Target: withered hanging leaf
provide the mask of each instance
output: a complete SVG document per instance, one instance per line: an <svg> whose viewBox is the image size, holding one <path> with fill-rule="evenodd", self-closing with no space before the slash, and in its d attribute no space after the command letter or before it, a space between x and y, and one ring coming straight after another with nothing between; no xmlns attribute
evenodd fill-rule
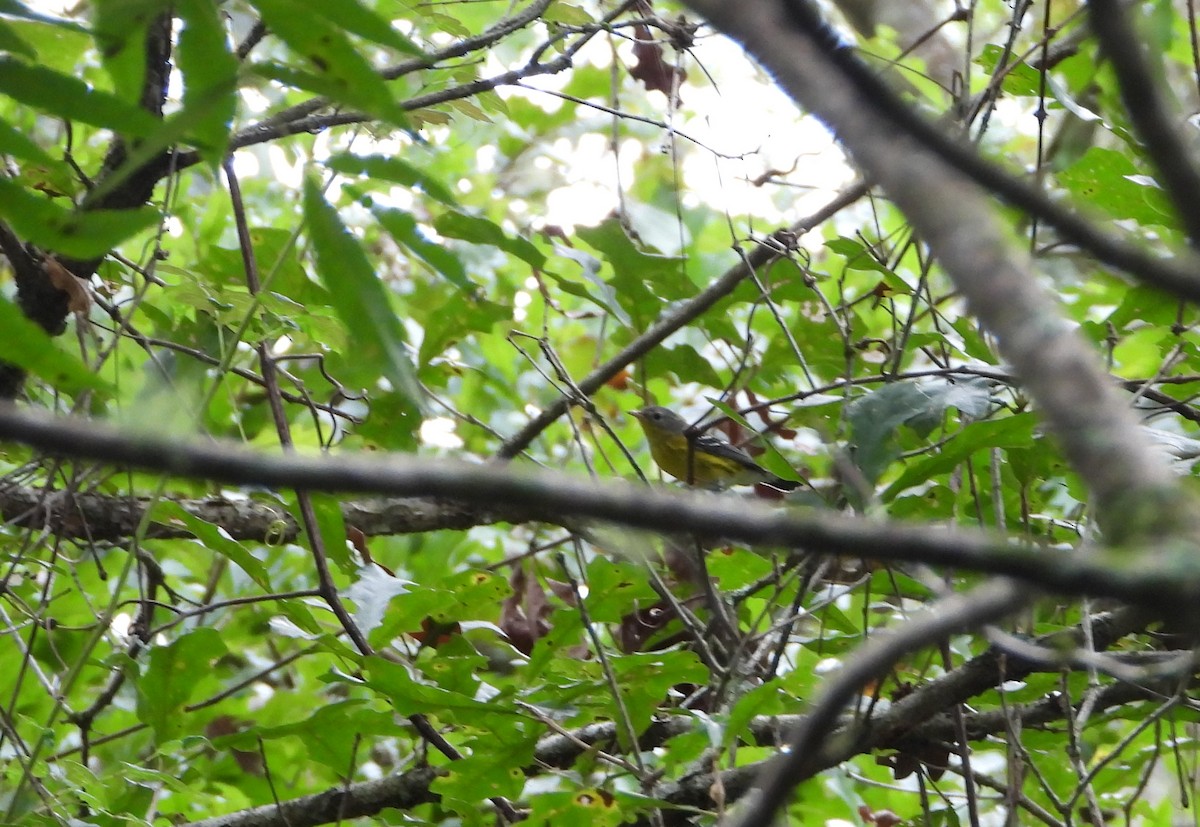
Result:
<svg viewBox="0 0 1200 827"><path fill-rule="evenodd" d="M896 780L900 780L914 773L919 767L923 766L928 777L934 781L940 780L948 768L950 751L944 744L926 744L915 750L907 750L899 751L892 755L878 756L875 760L878 765L890 767Z"/></svg>
<svg viewBox="0 0 1200 827"><path fill-rule="evenodd" d="M43 260L43 268L53 286L68 295L68 310L73 313L84 315L88 313L92 305L92 300L88 282L74 275L56 259L52 257L48 257Z"/></svg>
<svg viewBox="0 0 1200 827"><path fill-rule="evenodd" d="M635 33L634 54L638 61L630 70L630 75L644 84L647 89L660 91L671 100L673 106L679 106L681 102L679 88L686 79L687 75L686 70L669 64L663 57L663 48L653 38L649 27L644 24L637 24L634 29Z"/></svg>
<svg viewBox="0 0 1200 827"><path fill-rule="evenodd" d="M549 617L553 609L536 577L531 576L523 566L515 566L509 581L512 593L503 603L499 625L514 647L526 654L532 653L533 645L550 631Z"/></svg>

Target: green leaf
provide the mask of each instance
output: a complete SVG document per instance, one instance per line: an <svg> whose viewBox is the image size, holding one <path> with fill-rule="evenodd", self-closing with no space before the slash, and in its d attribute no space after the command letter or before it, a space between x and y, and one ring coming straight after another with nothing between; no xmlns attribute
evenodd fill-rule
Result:
<svg viewBox="0 0 1200 827"><path fill-rule="evenodd" d="M297 7L293 13L300 15L312 15L322 17L336 27L374 42L414 56L424 56L423 50L392 26L388 21L356 0L337 0L336 4L324 0L290 0Z"/></svg>
<svg viewBox="0 0 1200 827"><path fill-rule="evenodd" d="M72 393L86 389L101 391L108 395L114 393L114 387L94 373L75 356L59 348L55 341L39 326L24 316L20 309L0 295L0 329L5 332L0 338L0 360L16 365L60 390Z"/></svg>
<svg viewBox="0 0 1200 827"><path fill-rule="evenodd" d="M844 264L847 269L859 271L872 271L887 274L892 274L892 270L881 264L866 246L859 240L843 237L826 241L825 247L835 254L844 259Z"/></svg>
<svg viewBox="0 0 1200 827"><path fill-rule="evenodd" d="M585 26L595 22L595 18L587 11L576 5L561 2L553 3L541 18L548 22L553 22L575 26Z"/></svg>
<svg viewBox="0 0 1200 827"><path fill-rule="evenodd" d="M1003 59L1008 58L1003 68L1005 73L1002 82L1002 88L1006 93L1021 96L1037 96L1041 88L1040 73L1031 65L1024 61L1012 61L1011 51L996 44L986 44L975 62L983 67L991 75L995 75Z"/></svg>
<svg viewBox="0 0 1200 827"><path fill-rule="evenodd" d="M597 557L588 565L587 576L588 590L587 605L589 614L596 622L619 623L624 619L639 605L652 605L659 599L646 579L643 566ZM639 541L614 532L610 542L615 548L618 544Z"/></svg>
<svg viewBox="0 0 1200 827"><path fill-rule="evenodd" d="M308 756L338 773L345 773L359 757L363 738L399 737L403 731L393 712L370 708L363 700L347 700L321 706L303 720L272 727L251 727L237 733L212 739L215 746L256 752L259 739L269 742L287 738L298 739Z"/></svg>
<svg viewBox="0 0 1200 827"><path fill-rule="evenodd" d="M725 726L721 733L721 741L726 744L739 738L746 729L753 717L777 715L795 710L799 704L798 698L786 691L781 681L773 680L749 689L737 699L725 722ZM802 649L791 656L796 659L815 660L812 655ZM810 669L816 663L804 663Z"/></svg>
<svg viewBox="0 0 1200 827"><path fill-rule="evenodd" d="M201 111L203 115L190 125L189 136L209 163L219 163L224 157L228 143L230 127L237 105L236 90L239 62L230 49L223 25L213 4L208 0L180 0L176 5L176 11L185 22L177 40L176 60L184 80L183 106L185 111Z"/></svg>
<svg viewBox="0 0 1200 827"><path fill-rule="evenodd" d="M990 421L968 423L961 433L947 443L936 455L905 468L900 477L887 488L881 496L882 502L889 502L908 488L921 484L940 474L948 473L977 451L989 448L1017 448L1029 445L1036 418L1027 414Z"/></svg>
<svg viewBox="0 0 1200 827"><path fill-rule="evenodd" d="M1169 352L1177 346L1177 335L1168 328L1148 326L1123 333L1110 354L1113 362L1125 375L1140 376L1152 376L1163 363Z"/></svg>
<svg viewBox="0 0 1200 827"><path fill-rule="evenodd" d="M623 800L619 800L606 790L581 788L568 790L541 792L532 798L528 820L521 822L528 827L556 827L560 825L588 825L592 827L616 827L626 822L629 816L636 813L638 808Z"/></svg>
<svg viewBox="0 0 1200 827"><path fill-rule="evenodd" d="M629 236L618 219L609 219L595 227L579 229L577 236L600 252L613 269L610 284L616 297L627 310L644 318L657 316L664 300L673 301L691 297L697 290L685 273L682 259L648 252L640 248Z"/></svg>
<svg viewBox="0 0 1200 827"><path fill-rule="evenodd" d="M315 180L306 176L304 187L304 211L320 277L327 288L335 309L347 330L358 361L380 366L394 388L405 396L410 405L408 431L414 431L420 414L422 394L408 353L403 325L392 310L388 292L380 281L358 241L346 230L333 207L325 201Z"/></svg>
<svg viewBox="0 0 1200 827"><path fill-rule="evenodd" d="M352 558L347 540L345 520L341 508L342 497L324 492L309 492L309 497L317 524L315 529L320 535L328 559L346 573L352 573L358 570ZM289 491L283 497L288 502L290 513L297 514L301 513L301 506L295 492Z"/></svg>
<svg viewBox="0 0 1200 827"><path fill-rule="evenodd" d="M436 686L416 682L408 667L376 656L370 656L363 661L363 675L367 685L389 698L399 711L405 714L421 713L443 715L457 711L504 714L506 710L501 706L478 701L468 695L447 691Z"/></svg>
<svg viewBox="0 0 1200 827"><path fill-rule="evenodd" d="M1127 155L1116 150L1093 146L1077 161L1058 175L1058 180L1082 203L1102 209L1115 218L1135 220L1139 223L1171 226L1176 223L1173 210L1163 190L1136 167Z"/></svg>
<svg viewBox="0 0 1200 827"><path fill-rule="evenodd" d="M444 236L482 245L494 246L518 258L536 269L542 269L546 262L546 257L532 242L520 237L511 237L498 225L488 219L451 210L440 215L434 220L434 226L438 233Z"/></svg>
<svg viewBox="0 0 1200 827"><path fill-rule="evenodd" d="M441 304L429 306L429 314L423 322L424 333L418 355L418 363L422 366L428 365L432 359L443 353L448 346L463 339L467 333L489 332L495 325L512 317L512 309L505 305L498 304L458 290Z"/></svg>
<svg viewBox="0 0 1200 827"><path fill-rule="evenodd" d="M848 408L848 421L853 441L855 462L868 482L874 483L897 455L892 438L896 429L907 423L927 421L934 409L940 412L944 407L935 402L930 394L914 382L896 382L853 401Z"/></svg>
<svg viewBox="0 0 1200 827"><path fill-rule="evenodd" d="M395 613L388 610L393 597L408 595L415 588L413 582L390 574L377 566L370 565L361 568L355 581L344 591L344 597L353 602L356 608L353 615L356 624L364 634L369 635L384 622L385 616L391 626L396 623ZM410 616L395 627L401 633L419 630L421 621L433 606L422 606L416 617ZM406 598L401 608L407 613L409 602ZM444 595L438 595L433 600L444 600Z"/></svg>
<svg viewBox="0 0 1200 827"><path fill-rule="evenodd" d="M53 166L56 162L39 146L23 132L10 125L6 121L0 120L0 153L6 154L32 161L48 166Z"/></svg>
<svg viewBox="0 0 1200 827"><path fill-rule="evenodd" d="M113 93L97 90L77 78L67 76L41 66L32 66L4 56L0 61L0 92L18 101L56 117L86 123L133 137L145 137L159 128L159 121L147 111L132 105Z"/></svg>
<svg viewBox="0 0 1200 827"><path fill-rule="evenodd" d="M583 283L552 271L546 272L545 276L555 283L562 291L574 296L585 299L615 316L622 325L630 328L633 324L632 319L619 301L615 290L599 276L601 262L594 256L581 250L577 251L555 242L555 253L580 265ZM652 299L648 304L654 304Z"/></svg>
<svg viewBox="0 0 1200 827"><path fill-rule="evenodd" d="M972 419L979 419L986 415L992 408L991 380L979 377L953 382L939 380L923 382L920 386L933 402L925 427L931 429L940 422L942 411L949 408L956 409L966 417Z"/></svg>
<svg viewBox="0 0 1200 827"><path fill-rule="evenodd" d="M377 391L370 394L370 416L363 422L355 426L355 432L372 445L386 450L401 451L412 451L417 449L420 420L414 413L413 402L407 394L397 391ZM355 379L360 377L371 382L378 379L378 371L374 361L365 363L360 359L340 358L330 361L331 370L340 367L346 372L336 374ZM374 373L374 378L363 374Z"/></svg>
<svg viewBox="0 0 1200 827"><path fill-rule="evenodd" d="M732 592L750 585L761 578L768 578L775 564L765 555L736 547L726 547L709 552L707 567L710 576L717 581L722 591Z"/></svg>
<svg viewBox="0 0 1200 827"><path fill-rule="evenodd" d="M478 807L478 802L487 798L503 797L515 800L520 797L527 780L522 768L532 764L534 741L528 738L513 744L494 737L487 744L480 743L477 750L448 766L447 773L434 779L430 789L443 798L443 803L452 802L460 808Z"/></svg>
<svg viewBox="0 0 1200 827"><path fill-rule="evenodd" d="M329 168L342 174L366 176L373 179L388 181L401 184L407 187L420 187L425 193L451 207L459 206L457 200L447 186L424 170L398 158L379 155L361 156L345 153L331 157L326 163Z"/></svg>
<svg viewBox="0 0 1200 827"><path fill-rule="evenodd" d="M664 696L677 684L694 683L701 686L710 676L694 652L678 650L663 651L636 653L612 657L611 666L618 686L622 688L622 709L612 708L611 717L616 718L623 713L627 713L635 731L640 732L650 723ZM625 730L621 728L619 737L625 747Z"/></svg>
<svg viewBox="0 0 1200 827"><path fill-rule="evenodd" d="M456 287L472 295L478 292L477 286L471 282L462 263L450 250L426 237L419 228L415 218L407 212L394 208L374 208L373 213L382 225L392 237L434 268Z"/></svg>
<svg viewBox="0 0 1200 827"><path fill-rule="evenodd" d="M724 383L715 369L711 359L706 358L690 345L681 344L673 347L661 346L650 351L643 358L643 363L649 376L660 377L674 375L683 383L693 382L709 387L721 387Z"/></svg>
<svg viewBox="0 0 1200 827"><path fill-rule="evenodd" d="M46 198L30 194L23 187L0 178L0 214L24 240L75 258L84 259L102 256L126 239L158 222L160 216L157 210L147 207L130 210L99 210L85 211L64 209Z"/></svg>
<svg viewBox="0 0 1200 827"><path fill-rule="evenodd" d="M293 51L307 61L317 74L290 73L290 79L329 97L334 101L356 107L397 125L406 125L407 121L403 111L396 103L386 82L371 65L356 49L339 26L322 17L307 13L305 8L290 0L253 0L271 32L284 40ZM256 70L267 69L274 73L283 67L258 64Z"/></svg>
<svg viewBox="0 0 1200 827"><path fill-rule="evenodd" d="M25 40L6 22L0 19L0 51L12 53L33 60L37 59L37 50Z"/></svg>
<svg viewBox="0 0 1200 827"><path fill-rule="evenodd" d="M182 525L195 536L205 550L221 554L240 568L256 583L268 592L272 589L267 568L240 543L232 538L217 525L206 521L184 510L179 503L168 499L157 499L151 515L156 522L167 524L174 522Z"/></svg>
<svg viewBox="0 0 1200 827"><path fill-rule="evenodd" d="M127 762L121 762L119 768L120 776L132 786L143 786L147 788L162 786L184 796L190 795L191 791L186 782L172 773L159 771ZM73 819L73 827L85 827L91 822L83 822Z"/></svg>
<svg viewBox="0 0 1200 827"><path fill-rule="evenodd" d="M1107 336L1107 325L1111 325L1119 331L1123 331L1129 327L1147 325L1168 326L1176 322L1179 306L1179 301L1161 290L1149 286L1129 285L1122 290L1119 304L1107 318L1104 333L1100 338Z"/></svg>
<svg viewBox="0 0 1200 827"><path fill-rule="evenodd" d="M185 730L185 717L179 713L192 697L201 676L209 673L212 662L227 652L219 632L212 628L202 627L187 633L166 646L151 647L148 667L137 681L137 712L139 720L153 728L160 742L175 739Z"/></svg>

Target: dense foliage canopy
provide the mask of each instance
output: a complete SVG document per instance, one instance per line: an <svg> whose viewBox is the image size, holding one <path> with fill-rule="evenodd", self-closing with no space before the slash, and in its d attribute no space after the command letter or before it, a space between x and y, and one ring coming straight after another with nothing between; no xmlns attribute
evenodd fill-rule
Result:
<svg viewBox="0 0 1200 827"><path fill-rule="evenodd" d="M1200 54L1191 3L808 0L429 2L381 0L96 0L53 11L4 0L0 27L0 501L0 824L623 824L831 824L1165 824L1198 794L1193 642L1200 599L1200 509L1184 480L1199 453L1199 166L1190 114L1200 100ZM665 404L799 487L698 491L658 474L632 409Z"/></svg>

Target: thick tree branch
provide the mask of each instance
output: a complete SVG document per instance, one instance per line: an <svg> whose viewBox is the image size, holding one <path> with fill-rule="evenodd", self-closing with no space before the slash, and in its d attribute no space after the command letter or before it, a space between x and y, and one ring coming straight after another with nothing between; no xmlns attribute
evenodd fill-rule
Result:
<svg viewBox="0 0 1200 827"><path fill-rule="evenodd" d="M598 483L554 472L399 455L370 459L263 455L226 444L198 444L119 432L100 425L23 414L10 405L0 405L0 439L20 442L65 457L85 458L180 476L284 488L449 498L486 507L523 508L532 518L552 523L578 518L590 518L653 531L689 533L708 540L723 539L896 562L913 561L1010 576L1053 590L1118 597L1165 612L1193 612L1200 596L1200 556L1190 544L1174 545L1174 552L1148 556L1135 567L1115 565L1121 559L1098 553L1049 553L982 532L914 526L791 509L781 509L731 496L660 490L615 481Z"/></svg>
<svg viewBox="0 0 1200 827"><path fill-rule="evenodd" d="M435 768L422 768L376 780L329 790L315 795L307 796L191 823L192 827L311 827L376 814L386 807L405 810L440 799L429 788L439 773Z"/></svg>
<svg viewBox="0 0 1200 827"><path fill-rule="evenodd" d="M42 487L0 485L0 519L9 525L48 530L61 538L119 543L133 537L153 500L149 497L86 492L48 491ZM441 530L460 530L499 523L519 524L534 520L528 509L496 506L485 508L457 501L418 497L350 499L340 504L345 521L368 536L406 535ZM235 540L261 542L293 542L300 534L294 518L281 505L264 498L216 495L200 499L172 499L184 512L220 527ZM1200 411L1146 385L1149 379L1119 380L1122 388L1158 403L1191 420L1200 422ZM1001 370L966 367L903 374L900 379L924 376L980 376L1012 384L1016 380ZM144 536L159 539L192 536L186 528L170 523L152 522ZM1158 380L1178 384L1200 381L1192 375ZM249 371L239 370L239 375L261 384L261 378ZM880 376L871 381L884 382ZM291 401L304 402L298 396Z"/></svg>
<svg viewBox="0 0 1200 827"><path fill-rule="evenodd" d="M124 542L134 536L154 498L138 496L126 497L94 493L47 492L40 487L0 487L0 519L7 525L49 530L58 537L96 542ZM518 508L480 508L459 502L417 497L347 501L341 505L345 521L368 536L412 534L441 530L461 530L499 522L520 523L531 520L529 512ZM282 504L260 499L216 497L171 500L186 513L222 528L232 539L265 543L292 542L300 535L298 524ZM152 522L144 536L148 538L175 538L192 536L185 527L172 523Z"/></svg>

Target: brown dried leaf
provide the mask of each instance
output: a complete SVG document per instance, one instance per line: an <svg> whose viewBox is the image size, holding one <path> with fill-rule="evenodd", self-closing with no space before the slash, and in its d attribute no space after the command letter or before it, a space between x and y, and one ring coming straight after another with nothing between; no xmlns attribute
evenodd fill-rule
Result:
<svg viewBox="0 0 1200 827"><path fill-rule="evenodd" d="M223 715L211 720L205 727L205 735L210 739L214 739L235 734L243 729L244 725L231 716ZM242 772L251 775L260 776L264 774L264 765L261 753L236 749L229 750Z"/></svg>
<svg viewBox="0 0 1200 827"><path fill-rule="evenodd" d="M88 282L74 275L56 259L49 257L44 259L42 265L52 285L68 295L68 311L82 315L87 314L91 309L92 301Z"/></svg>
<svg viewBox="0 0 1200 827"><path fill-rule="evenodd" d="M896 827L905 821L891 810L885 810L874 811L874 823L880 827Z"/></svg>
<svg viewBox="0 0 1200 827"><path fill-rule="evenodd" d="M663 629L677 617L675 610L662 601L652 606L629 613L623 617L618 630L618 647L624 652L657 651L685 640L688 636L683 631L664 637L660 636Z"/></svg>
<svg viewBox="0 0 1200 827"><path fill-rule="evenodd" d="M637 80L641 81L648 90L659 90L671 100L673 106L680 106L681 100L678 90L687 77L686 70L669 64L663 57L663 47L653 40L649 27L644 24L637 24L634 28L635 33L634 54L638 61L630 70L630 75Z"/></svg>
<svg viewBox="0 0 1200 827"><path fill-rule="evenodd" d="M553 609L536 577L529 576L524 566L516 566L510 578L511 595L503 602L499 625L514 647L525 654L531 653L535 643L547 634L551 628L548 618Z"/></svg>
<svg viewBox="0 0 1200 827"><path fill-rule="evenodd" d="M881 810L875 811L865 805L858 806L858 813L861 819L867 824L877 825L880 827L895 827L903 822L903 819L892 811L888 810Z"/></svg>

